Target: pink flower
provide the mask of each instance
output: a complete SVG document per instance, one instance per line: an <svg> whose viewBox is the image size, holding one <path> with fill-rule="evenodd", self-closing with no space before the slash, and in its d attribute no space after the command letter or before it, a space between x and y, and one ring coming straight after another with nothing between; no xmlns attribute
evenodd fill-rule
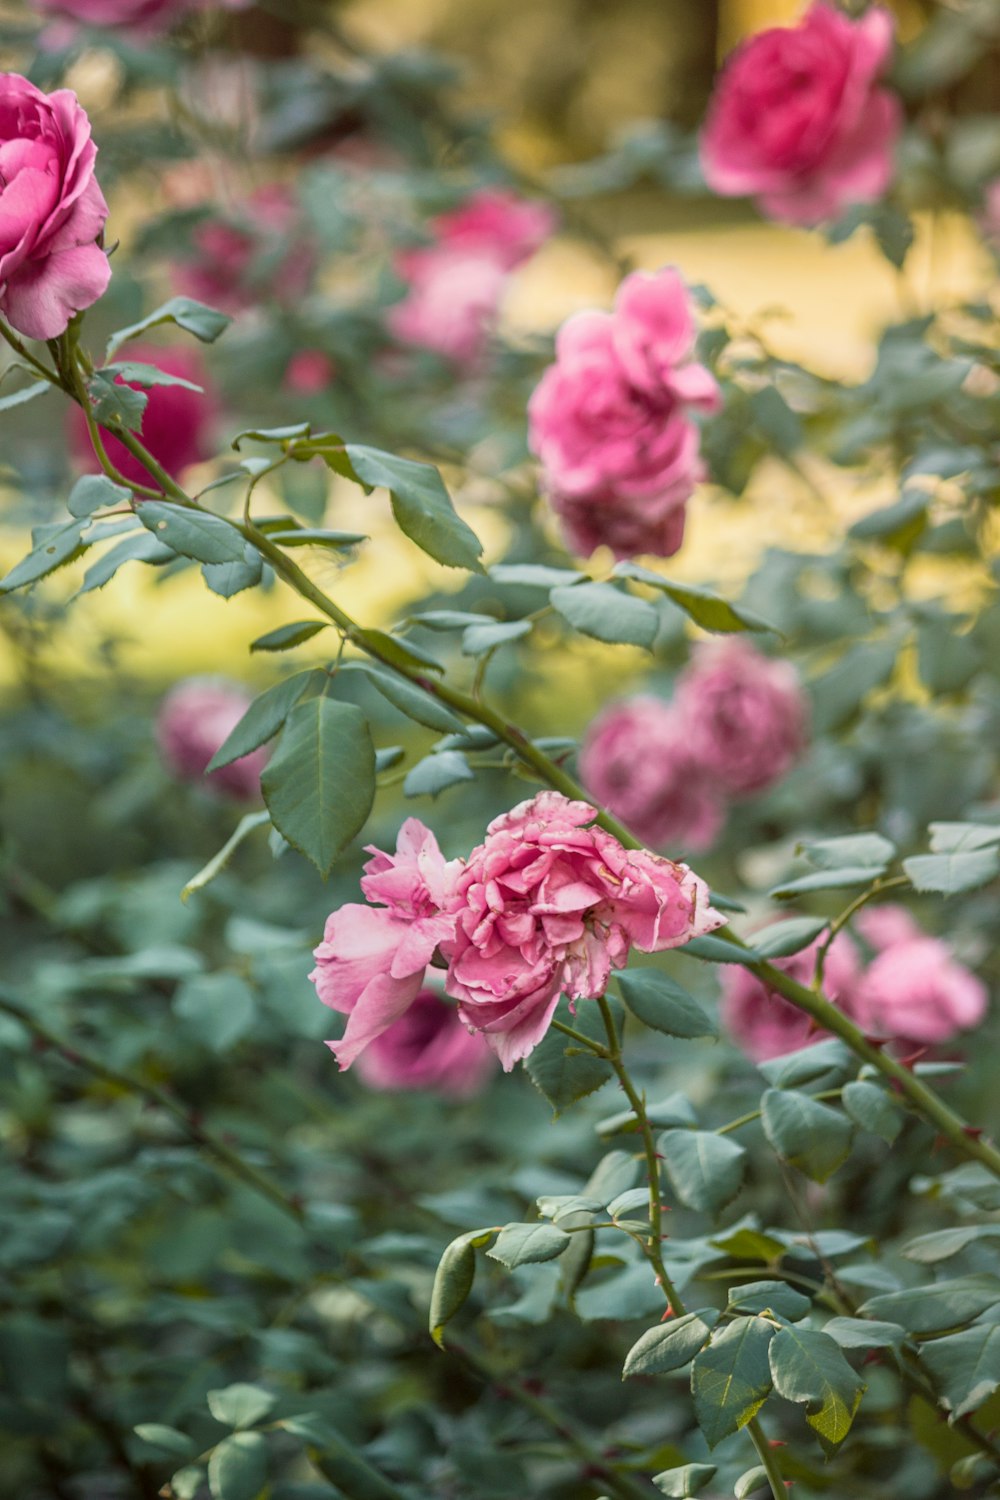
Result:
<svg viewBox="0 0 1000 1500"><path fill-rule="evenodd" d="M612 314L588 310L571 316L556 336L556 362L547 369L529 402L529 444L541 463L547 489L571 546L585 554L604 543L621 559L645 553L668 557L679 549L683 536L686 504L703 472L699 454L699 433L690 416L692 409L713 410L718 406L718 389L708 370L692 361L696 327L687 291L676 269L666 268L655 274L635 273L621 283Z"/></svg>
<svg viewBox="0 0 1000 1500"><path fill-rule="evenodd" d="M216 8L234 10L246 8L252 0L33 0L35 8L44 13L69 18L85 25L102 26L119 26L140 32L153 33L169 28L194 9Z"/></svg>
<svg viewBox="0 0 1000 1500"><path fill-rule="evenodd" d="M823 1038L827 1034L814 1026L808 1015L766 985L746 968L726 965L722 970L722 994L721 1015L724 1027L745 1053L755 1061L761 1061L797 1050ZM823 994L849 1015L853 1015L860 972L857 951L848 937L841 932L829 947L824 968ZM774 961L775 966L805 986L812 987L819 941L798 953Z"/></svg>
<svg viewBox="0 0 1000 1500"><path fill-rule="evenodd" d="M306 395L318 394L326 390L336 377L337 372L334 362L324 352L314 349L300 351L293 355L286 367L283 382L284 387L295 394Z"/></svg>
<svg viewBox="0 0 1000 1500"><path fill-rule="evenodd" d="M430 226L436 239L451 250L474 256L490 255L511 271L538 251L556 229L556 215L548 205L537 201L523 200L511 191L503 189L485 189L472 196L458 208L437 217Z"/></svg>
<svg viewBox="0 0 1000 1500"><path fill-rule="evenodd" d="M179 475L189 466L210 457L209 430L216 413L215 403L210 395L193 391L182 385L158 385L149 389L139 437L146 448L173 477ZM168 349L129 345L119 358L123 361L148 364L180 379L204 387L206 372L200 357L192 350ZM138 483L155 484L143 466L116 437L105 434L104 445L113 464L126 479ZM69 412L69 436L74 455L83 467L97 471L99 466L93 452L82 410L75 406ZM115 382L139 389L138 383L117 377Z"/></svg>
<svg viewBox="0 0 1000 1500"><path fill-rule="evenodd" d="M893 173L893 152L901 129L902 111L895 96L877 84L891 53L893 20L886 10L875 7L855 21L822 0L816 0L796 27L769 28L745 41L730 58L717 85L702 136L701 157L705 177L713 191L728 196L753 195L770 218L807 226L836 216L849 205L877 200L887 189Z"/></svg>
<svg viewBox="0 0 1000 1500"><path fill-rule="evenodd" d="M660 847L677 842L697 851L709 847L718 832L724 813L716 791L690 744L684 721L675 708L653 696L638 696L609 707L588 727L579 758L581 780L594 799L626 823L643 842Z"/></svg>
<svg viewBox="0 0 1000 1500"><path fill-rule="evenodd" d="M925 1044L944 1042L960 1030L976 1026L984 1017L988 1004L987 990L978 978L954 959L946 943L932 937L920 935L892 943L877 955L868 968L857 993L858 1022L871 1034Z"/></svg>
<svg viewBox="0 0 1000 1500"><path fill-rule="evenodd" d="M317 966L310 976L323 1003L350 1017L341 1041L328 1043L342 1069L347 1069L364 1049L404 1015L421 990L426 968L439 945L454 935L456 918L451 909L459 862L445 862L433 834L415 818L405 820L398 837L395 856L373 849L361 883L364 894L381 907L350 904L331 914L326 923L323 942L314 950Z"/></svg>
<svg viewBox="0 0 1000 1500"><path fill-rule="evenodd" d="M174 279L180 292L231 313L237 313L267 299L294 303L305 294L317 262L314 247L296 231L297 205L292 191L278 183L258 187L235 212L208 219L197 225L192 234L194 257L175 266Z"/></svg>
<svg viewBox="0 0 1000 1500"><path fill-rule="evenodd" d="M156 720L156 736L161 754L170 771L182 780L199 782L209 762L247 711L252 701L251 695L238 684L211 677L194 677L179 683L162 700ZM260 774L268 758L268 750L263 747L213 772L208 779L208 785L239 799L249 799L259 795Z"/></svg>
<svg viewBox="0 0 1000 1500"><path fill-rule="evenodd" d="M862 907L853 918L853 927L870 947L878 951L925 936L908 911L897 903L886 903L881 905Z"/></svg>
<svg viewBox="0 0 1000 1500"><path fill-rule="evenodd" d="M89 120L72 90L60 89L48 96L19 74L0 74L0 310L13 328L32 339L51 339L63 334L75 313L90 306L103 294L110 280L109 259L99 244L109 210L94 175L97 149L92 140Z"/></svg>
<svg viewBox="0 0 1000 1500"><path fill-rule="evenodd" d="M372 1041L358 1059L357 1071L368 1086L380 1090L432 1090L457 1098L468 1097L479 1091L495 1065L495 1058L482 1037L471 1033L462 1024L455 1009L432 990L422 988L403 1015Z"/></svg>
<svg viewBox="0 0 1000 1500"><path fill-rule="evenodd" d="M686 725L692 752L732 795L742 796L757 792L779 780L801 755L806 743L807 708L797 673L790 664L766 658L745 640L735 638L701 645L677 684L676 706Z"/></svg>
<svg viewBox="0 0 1000 1500"><path fill-rule="evenodd" d="M561 992L572 1000L602 996L612 969L624 967L632 945L647 953L675 947L720 925L724 919L710 907L706 885L689 868L648 853L628 851L615 839L591 823L597 814L589 805L547 790L490 823L484 843L472 852L455 889L456 932L441 950L449 962L445 990L459 1001L459 1015L473 1029L484 1032L506 1071L531 1051L546 1033Z"/></svg>

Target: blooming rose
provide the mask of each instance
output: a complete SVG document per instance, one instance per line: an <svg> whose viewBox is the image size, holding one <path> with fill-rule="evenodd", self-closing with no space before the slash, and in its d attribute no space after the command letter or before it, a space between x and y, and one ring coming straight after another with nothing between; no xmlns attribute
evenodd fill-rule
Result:
<svg viewBox="0 0 1000 1500"><path fill-rule="evenodd" d="M582 746L579 763L581 779L589 792L647 844L663 846L677 841L696 851L709 847L717 833L724 814L716 790L691 745L684 721L675 708L655 697L643 694L607 708L589 727Z"/></svg>
<svg viewBox="0 0 1000 1500"><path fill-rule="evenodd" d="M721 1015L724 1027L745 1053L755 1061L761 1061L797 1050L823 1038L827 1034L815 1026L809 1016L764 983L745 967L727 965L722 970L722 994ZM823 994L849 1015L853 1015L860 970L857 952L849 937L840 932L828 949L824 967ZM805 986L812 986L819 943L815 942L801 952L773 961L775 966Z"/></svg>
<svg viewBox="0 0 1000 1500"><path fill-rule="evenodd" d="M293 234L297 213L295 196L280 183L261 186L232 214L205 219L192 232L193 256L175 267L174 280L180 292L231 313L242 312L263 298L294 302L305 294L317 261L313 245Z"/></svg>
<svg viewBox="0 0 1000 1500"><path fill-rule="evenodd" d="M253 698L238 684L211 677L195 677L179 683L162 700L156 720L156 735L161 755L171 771L182 780L200 781L208 764L249 708ZM269 756L265 746L211 773L208 784L241 800L258 796L260 775Z"/></svg>
<svg viewBox="0 0 1000 1500"><path fill-rule="evenodd" d="M212 397L181 385L157 385L147 391L148 401L143 414L140 436L142 443L171 475L176 476L193 463L204 461L210 454L209 431L216 409ZM168 349L130 345L122 357L131 362L150 364L170 375L202 387L205 382L205 369L200 357L192 350ZM111 461L125 478L136 483L153 483L145 468L116 437L105 433L104 445ZM70 441L75 455L82 466L96 470L98 466L92 447L82 411L73 405L68 416ZM123 381L119 375L115 382L139 388L136 381Z"/></svg>
<svg viewBox="0 0 1000 1500"><path fill-rule="evenodd" d="M110 279L109 261L99 242L109 210L93 173L98 150L92 140L89 120L72 90L60 89L48 96L19 74L0 74L0 311L17 331L39 341L62 335L75 313L90 306L104 293Z"/></svg>
<svg viewBox="0 0 1000 1500"><path fill-rule="evenodd" d="M361 886L369 900L382 903L379 907L350 904L331 914L326 923L323 940L315 951L317 966L311 975L321 1002L350 1017L341 1041L328 1043L342 1069L347 1069L365 1047L389 1029L408 1009L422 989L425 970L438 946L455 933L456 918L449 914L460 863L445 861L433 834L415 818L405 820L398 837L395 856L370 848L373 858L366 864Z"/></svg>
<svg viewBox="0 0 1000 1500"><path fill-rule="evenodd" d="M701 161L706 180L715 192L729 196L752 195L771 218L806 226L835 216L849 205L877 200L888 187L893 172L893 151L901 129L902 112L896 97L877 83L891 52L893 23L888 11L875 7L855 21L822 0L816 0L796 27L769 28L738 46L725 67L712 100L701 142Z"/></svg>
<svg viewBox="0 0 1000 1500"><path fill-rule="evenodd" d="M153 32L163 30L173 25L193 9L213 8L234 10L246 8L252 0L33 0L36 9L44 13L69 18L85 25L104 26L120 26L142 32Z"/></svg>
<svg viewBox="0 0 1000 1500"><path fill-rule="evenodd" d="M561 992L576 1000L603 995L612 970L626 965L631 945L646 953L676 947L720 925L725 920L710 907L707 887L689 868L649 853L629 851L593 823L595 809L547 790L490 823L484 843L472 852L455 886L456 932L441 949L449 962L445 990L460 1001L459 1013L469 1026L485 1033L506 1071L528 1054L546 1033Z"/></svg>
<svg viewBox="0 0 1000 1500"><path fill-rule="evenodd" d="M946 1041L958 1031L975 1026L984 1018L988 1003L987 990L978 978L954 959L946 943L929 936L920 935L892 943L878 954L865 972L857 993L858 1023L874 1035L927 1044Z"/></svg>
<svg viewBox="0 0 1000 1500"><path fill-rule="evenodd" d="M880 951L925 935L907 910L897 903L886 903L876 906L866 906L859 910L853 918L853 927L871 948Z"/></svg>
<svg viewBox="0 0 1000 1500"><path fill-rule="evenodd" d="M521 199L512 191L501 189L485 189L473 195L456 209L438 216L431 225L435 238L449 250L474 255L490 254L508 270L512 270L536 253L555 230L557 217L549 206L541 202Z"/></svg>
<svg viewBox="0 0 1000 1500"><path fill-rule="evenodd" d="M684 535L685 505L703 472L699 456L699 433L690 416L692 409L713 410L718 406L718 389L707 369L691 361L696 333L690 300L677 270L666 268L653 275L633 273L620 286L612 312L584 311L571 316L556 335L556 360L545 373L529 401L529 443L542 465L546 488L572 547L587 554L603 542L621 559L645 553L668 557L677 551Z"/></svg>
<svg viewBox="0 0 1000 1500"><path fill-rule="evenodd" d="M692 751L732 795L742 796L757 792L779 780L800 756L806 743L806 704L797 673L789 663L768 659L743 639L701 644L678 682L675 704L685 723Z"/></svg>
<svg viewBox="0 0 1000 1500"><path fill-rule="evenodd" d="M430 989L422 989L403 1015L372 1041L358 1059L357 1071L369 1087L380 1090L433 1090L456 1098L467 1097L477 1092L495 1066L495 1058L482 1037L468 1031L459 1019L455 1008Z"/></svg>

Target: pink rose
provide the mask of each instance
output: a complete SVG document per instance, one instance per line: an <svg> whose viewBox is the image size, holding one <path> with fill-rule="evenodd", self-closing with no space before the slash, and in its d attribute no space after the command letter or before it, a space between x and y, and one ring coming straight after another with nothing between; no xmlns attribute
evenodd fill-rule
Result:
<svg viewBox="0 0 1000 1500"><path fill-rule="evenodd" d="M853 918L853 927L871 948L880 951L925 935L905 908L895 903L886 903L881 905L862 907Z"/></svg>
<svg viewBox="0 0 1000 1500"><path fill-rule="evenodd" d="M48 96L19 74L0 74L0 310L14 329L30 338L44 341L62 335L75 313L90 306L103 294L111 278L108 259L99 242L109 210L94 175L97 149L92 140L89 119L71 90L61 89Z"/></svg>
<svg viewBox="0 0 1000 1500"><path fill-rule="evenodd" d="M333 383L337 373L334 362L321 350L301 350L292 356L286 367L283 382L285 389L298 395L315 395L324 391Z"/></svg>
<svg viewBox="0 0 1000 1500"><path fill-rule="evenodd" d="M459 1001L459 1014L471 1028L485 1033L506 1071L532 1050L546 1032L562 991L573 1000L603 995L612 970L625 966L632 945L645 953L673 948L720 925L724 919L710 907L707 886L688 868L646 852L631 852L593 823L595 809L547 790L490 823L484 843L472 852L455 888L456 932L441 949L449 964L445 990Z"/></svg>
<svg viewBox="0 0 1000 1500"><path fill-rule="evenodd" d="M364 895L382 906L348 905L331 914L326 923L323 940L314 952L317 965L311 976L321 1002L350 1017L341 1041L328 1043L342 1069L347 1069L364 1049L404 1015L422 989L425 971L438 946L454 935L456 919L450 912L459 862L446 863L432 833L412 817L400 829L395 856L374 849L361 884Z"/></svg>
<svg viewBox="0 0 1000 1500"><path fill-rule="evenodd" d="M825 1037L826 1033L814 1026L809 1016L766 985L746 968L728 965L723 967L721 1015L724 1027L745 1053L755 1061L762 1061L797 1050ZM857 951L848 937L840 932L831 945L825 960L823 990L825 996L849 1015L853 1015L860 972ZM812 987L819 941L790 957L774 960L775 966L805 986Z"/></svg>
<svg viewBox="0 0 1000 1500"><path fill-rule="evenodd" d="M139 437L146 448L172 476L178 476L189 466L210 457L209 429L216 413L215 403L210 396L179 385L161 385L150 388ZM168 374L204 387L206 374L201 358L192 350L168 349L130 345L119 356L120 360L152 365ZM104 444L110 460L125 478L136 483L153 483L145 468L115 436L105 433ZM82 410L73 405L68 415L71 448L81 466L91 470L98 470ZM139 388L136 381L123 381L119 375L115 382Z"/></svg>
<svg viewBox="0 0 1000 1500"><path fill-rule="evenodd" d="M864 974L857 997L859 1023L873 1035L932 1045L947 1040L960 1030L976 1026L986 1014L989 993L979 979L954 959L947 945L938 939L921 935L892 943L876 956Z"/></svg>
<svg viewBox="0 0 1000 1500"><path fill-rule="evenodd" d="M485 189L472 196L458 208L437 217L430 226L436 239L451 250L475 256L490 255L511 271L538 251L556 229L556 215L548 205L541 202L521 199L514 192L503 189Z"/></svg>
<svg viewBox="0 0 1000 1500"><path fill-rule="evenodd" d="M807 707L796 671L789 663L768 659L743 639L733 637L725 641L701 644L677 684L676 706L686 725L692 752L732 795L742 796L757 792L779 780L802 754L806 743Z"/></svg>
<svg viewBox="0 0 1000 1500"><path fill-rule="evenodd" d="M252 702L252 696L238 684L211 677L194 677L179 683L162 700L156 720L156 735L161 755L171 772L182 780L197 782L202 779L207 765L243 717ZM268 758L268 750L263 747L213 772L208 778L208 785L240 799L258 797L260 775Z"/></svg>
<svg viewBox="0 0 1000 1500"><path fill-rule="evenodd" d="M581 780L594 799L627 824L643 842L659 847L677 842L697 851L711 846L724 815L716 790L691 746L683 719L672 706L653 696L638 696L609 707L590 725L582 745L579 762Z"/></svg>
<svg viewBox="0 0 1000 1500"><path fill-rule="evenodd" d="M238 313L268 299L293 303L304 297L316 265L315 248L298 233L294 233L298 211L293 192L279 184L268 184L254 191L236 211L204 220L192 232L193 257L175 266L174 280L179 292L231 313Z"/></svg>
<svg viewBox="0 0 1000 1500"><path fill-rule="evenodd" d="M889 185L893 170L893 152L901 129L902 113L897 97L877 84L891 53L893 21L887 10L875 7L856 20L817 0L796 27L769 28L738 46L724 68L711 103L701 142L702 167L710 188L724 196L754 196L768 217L805 226L834 217L850 205L877 200Z"/></svg>
<svg viewBox="0 0 1000 1500"><path fill-rule="evenodd" d="M422 988L403 1015L372 1041L358 1059L357 1070L365 1084L377 1090L433 1090L455 1098L468 1097L478 1092L495 1066L495 1058L482 1037L471 1033L462 1025L455 1008L431 990Z"/></svg>
<svg viewBox="0 0 1000 1500"><path fill-rule="evenodd" d="M556 362L547 369L529 402L529 444L541 463L549 496L573 548L585 554L604 543L621 559L645 553L668 557L679 549L683 536L686 503L703 473L698 429L690 418L692 409L713 410L718 406L718 389L707 369L691 361L696 331L690 300L677 270L668 267L655 274L633 273L620 286L612 313L586 311L571 316L556 336Z"/></svg>
<svg viewBox="0 0 1000 1500"><path fill-rule="evenodd" d="M33 0L34 7L41 12L71 19L84 25L103 26L119 26L140 32L153 33L169 28L193 10L211 8L235 10L246 8L252 0Z"/></svg>

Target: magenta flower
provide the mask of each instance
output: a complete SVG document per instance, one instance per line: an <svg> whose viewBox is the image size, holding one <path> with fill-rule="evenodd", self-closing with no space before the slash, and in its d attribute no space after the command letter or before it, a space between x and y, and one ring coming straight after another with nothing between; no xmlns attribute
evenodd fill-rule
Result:
<svg viewBox="0 0 1000 1500"><path fill-rule="evenodd" d="M209 457L212 451L209 439L210 428L217 411L216 403L206 388L206 369L200 357L192 350L169 349L130 345L120 357L124 360L152 365L168 374L202 387L201 393L180 385L158 385L149 389L139 437L146 448L172 476L177 477L188 467ZM96 471L100 467L93 451L82 410L73 405L68 416L70 445L81 467ZM144 467L116 437L105 433L104 444L110 460L125 478L136 483L155 484ZM138 388L138 382L122 380L118 375L116 383Z"/></svg>
<svg viewBox="0 0 1000 1500"><path fill-rule="evenodd" d="M877 82L887 66L892 46L893 19L885 9L872 8L855 21L823 0L816 0L796 26L771 28L756 34L737 48L725 66L713 96L701 142L702 167L709 186L720 195L754 197L769 218L807 226L834 217L851 205L879 199L892 179L894 149L901 130L902 112L897 98Z"/></svg>
<svg viewBox="0 0 1000 1500"><path fill-rule="evenodd" d="M571 316L556 336L556 362L547 369L529 402L529 444L541 463L546 488L572 548L585 554L604 543L621 559L644 553L670 557L683 540L686 503L703 474L698 429L690 417L693 410L713 411L719 404L718 388L708 370L692 361L696 328L689 297L677 270L666 268L655 274L635 273L621 283L612 313L586 311Z"/></svg>
<svg viewBox="0 0 1000 1500"><path fill-rule="evenodd" d="M357 1060L357 1070L364 1083L371 1088L384 1091L410 1090L433 1091L455 1098L469 1097L479 1091L497 1064L495 1058L481 1035L472 1033L462 1024L455 1007L427 988L419 991L415 999L403 1015L371 1042Z"/></svg>
<svg viewBox="0 0 1000 1500"><path fill-rule="evenodd" d="M249 708L253 696L238 684L211 677L194 677L179 683L162 699L156 721L156 736L161 754L170 771L181 780L201 782L207 765ZM265 746L213 772L207 779L207 785L239 799L249 799L259 795L260 776L269 754Z"/></svg>
<svg viewBox="0 0 1000 1500"><path fill-rule="evenodd" d="M257 189L234 211L202 221L192 232L193 256L175 266L173 278L180 292L232 314L246 310L262 300L293 303L305 296L316 265L315 247L299 233L294 235L298 210L293 192L280 184L267 184Z"/></svg>

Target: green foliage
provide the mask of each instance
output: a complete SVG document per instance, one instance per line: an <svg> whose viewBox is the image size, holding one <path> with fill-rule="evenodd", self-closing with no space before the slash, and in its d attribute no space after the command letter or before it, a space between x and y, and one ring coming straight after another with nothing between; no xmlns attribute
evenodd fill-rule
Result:
<svg viewBox="0 0 1000 1500"><path fill-rule="evenodd" d="M777 1331L774 1324L757 1317L739 1317L713 1335L711 1343L694 1358L691 1375L691 1387L698 1424L710 1448L716 1447L724 1438L737 1431L755 1416L771 1391L772 1379L768 1359L769 1344Z"/></svg>
<svg viewBox="0 0 1000 1500"><path fill-rule="evenodd" d="M533 1083L549 1102L557 1115L579 1100L601 1088L613 1075L610 1064L585 1047L577 1044L553 1027L546 1034L526 1059L525 1068ZM599 1010L584 1003L571 1012L568 1002L562 998L554 1017L602 1045L607 1041Z"/></svg>
<svg viewBox="0 0 1000 1500"><path fill-rule="evenodd" d="M284 838L314 863L322 876L329 873L338 855L364 827L375 796L375 758L368 721L357 707L322 695L295 703L289 710L275 751L261 778L261 786L272 821Z"/></svg>
<svg viewBox="0 0 1000 1500"><path fill-rule="evenodd" d="M378 450L355 444L346 444L344 450L356 477L367 486L386 488L390 493L394 516L401 530L425 552L442 564L481 573L482 545L469 526L456 514L439 473L433 466L399 458Z"/></svg>
<svg viewBox="0 0 1000 1500"><path fill-rule="evenodd" d="M746 1150L728 1137L709 1131L676 1129L667 1131L659 1137L659 1149L664 1158L668 1179L679 1200L688 1207L705 1213L716 1213L734 1198L742 1185L745 1168Z"/></svg>
<svg viewBox="0 0 1000 1500"><path fill-rule="evenodd" d="M764 1130L768 1140L779 1156L817 1182L824 1182L843 1165L850 1151L853 1134L852 1123L838 1112L803 1094L787 1088L771 1088L764 1093L761 1104Z"/></svg>
<svg viewBox="0 0 1000 1500"><path fill-rule="evenodd" d="M584 582L573 586L560 586L552 589L549 596L552 606L569 624L582 633L606 643L637 645L650 651L660 628L660 616L651 605L607 583Z"/></svg>
<svg viewBox="0 0 1000 1500"><path fill-rule="evenodd" d="M786 1327L779 1330L769 1346L768 1354L775 1390L785 1398L804 1406L807 1421L816 1433L826 1452L832 1452L847 1437L866 1388L843 1356L837 1343L824 1332L803 1328Z"/></svg>
<svg viewBox="0 0 1000 1500"><path fill-rule="evenodd" d="M616 982L629 1011L648 1028L679 1038L716 1038L717 1028L694 998L671 977L651 969L629 971L616 976Z"/></svg>

